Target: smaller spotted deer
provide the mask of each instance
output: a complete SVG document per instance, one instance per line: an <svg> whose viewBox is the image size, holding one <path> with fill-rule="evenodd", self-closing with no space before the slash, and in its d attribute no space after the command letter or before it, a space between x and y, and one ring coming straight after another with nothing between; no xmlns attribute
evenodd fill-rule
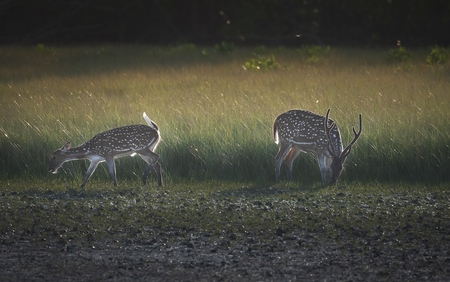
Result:
<svg viewBox="0 0 450 282"><path fill-rule="evenodd" d="M286 165L288 179L292 181L292 173L293 163L301 151L312 153L317 158L321 173L322 183L327 184L335 184L337 181L343 169L343 165L353 146L360 136L362 129L362 117L359 113L359 129L358 133L353 126L354 139L343 149L341 137L338 127L334 121L328 118L330 110L329 108L325 117L305 110L291 110L281 114L275 119L273 130L275 143L280 145L279 151L275 158L276 164L276 181L278 182L280 178L280 171L283 160Z"/></svg>
<svg viewBox="0 0 450 282"><path fill-rule="evenodd" d="M90 164L83 181L81 187L84 187L93 173L96 169L99 163L106 162L115 186L117 186L115 159L125 156L133 156L137 154L149 165L144 173L142 179L145 186L147 177L153 168L157 174L158 181L158 185L162 187L161 167L159 161L159 155L154 152L160 140L160 133L157 125L144 112L143 117L149 125L131 125L112 129L98 134L85 143L75 148L71 148L71 143L67 142L61 149L54 152L49 164L49 172L56 174L58 170L65 162L75 160L86 159L90 159Z"/></svg>

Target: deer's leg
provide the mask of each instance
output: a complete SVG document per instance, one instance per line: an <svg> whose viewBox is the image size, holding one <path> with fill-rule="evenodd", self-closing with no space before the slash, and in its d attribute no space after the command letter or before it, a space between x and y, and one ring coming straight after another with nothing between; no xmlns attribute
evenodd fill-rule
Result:
<svg viewBox="0 0 450 282"><path fill-rule="evenodd" d="M280 172L282 163L290 151L292 147L292 144L281 143L280 149L279 150L275 158L275 178L276 182L278 182L280 178Z"/></svg>
<svg viewBox="0 0 450 282"><path fill-rule="evenodd" d="M148 149L148 150L138 152L139 155L148 165L142 177L143 183L145 186L147 178L152 169L156 172L158 180L158 185L161 186L163 185L162 179L161 166L159 162L158 163L159 157L159 155L155 153Z"/></svg>
<svg viewBox="0 0 450 282"><path fill-rule="evenodd" d="M96 169L98 165L102 160L98 159L99 160L94 159L92 160L91 160L90 164L83 180L81 187L84 187L87 183L89 179L93 173Z"/></svg>
<svg viewBox="0 0 450 282"><path fill-rule="evenodd" d="M114 158L112 157L106 159L107 165L108 165L109 173L114 183L114 186L117 186L116 172L116 168Z"/></svg>
<svg viewBox="0 0 450 282"><path fill-rule="evenodd" d="M328 183L330 178L331 178L331 158L328 157L324 154L322 154L318 156L318 161L321 173L321 175L322 183L324 184Z"/></svg>
<svg viewBox="0 0 450 282"><path fill-rule="evenodd" d="M292 147L287 155L284 160L286 167L287 176L288 180L292 181L293 179L293 163L296 158L297 158L301 151L298 147L294 146L292 146Z"/></svg>
<svg viewBox="0 0 450 282"><path fill-rule="evenodd" d="M162 175L162 171L160 163L157 161L156 161L153 167L153 168L155 171L157 175L158 179L158 186L163 186Z"/></svg>

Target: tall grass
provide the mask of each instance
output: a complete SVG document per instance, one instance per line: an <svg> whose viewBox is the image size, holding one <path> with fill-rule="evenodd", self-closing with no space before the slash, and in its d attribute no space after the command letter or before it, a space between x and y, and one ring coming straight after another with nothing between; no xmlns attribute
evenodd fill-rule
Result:
<svg viewBox="0 0 450 282"><path fill-rule="evenodd" d="M331 107L331 117L338 122L345 144L352 138L351 126L357 126L358 112L363 114L363 134L348 158L341 182L366 181L372 182L405 181L432 183L449 181L450 154L448 125L450 100L449 64L434 68L427 65L424 52L415 49L408 68L388 61L385 50L333 49L323 59L310 63L296 49L236 49L233 54L216 53L213 48L202 48L191 45L164 49L158 47L138 45L134 46L90 46L45 48L23 47L0 47L0 179L23 177L49 178L58 177L79 182L87 165L84 161L67 163L59 176L48 175L46 168L48 155L69 140L76 145L83 143L97 133L114 127L144 122L141 113L145 111L160 126L163 141L158 148L166 178L174 181L195 180L213 180L250 181L258 183L272 182L274 177L274 157L278 149L272 139L272 124L277 114L293 108L302 108L324 114ZM295 179L304 183L320 182L320 175L315 159L303 154L295 164ZM117 161L119 182L139 178L144 168L144 163L138 159L124 158ZM279 67L269 70L246 70L243 66L257 52L266 52L274 56ZM92 177L109 179L106 170L102 167Z"/></svg>

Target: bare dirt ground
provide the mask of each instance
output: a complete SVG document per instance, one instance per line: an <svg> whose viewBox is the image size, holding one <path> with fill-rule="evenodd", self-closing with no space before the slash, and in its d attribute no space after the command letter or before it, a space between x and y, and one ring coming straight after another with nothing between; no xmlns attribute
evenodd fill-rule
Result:
<svg viewBox="0 0 450 282"><path fill-rule="evenodd" d="M132 241L120 242L106 238L91 243L63 242L44 242L34 243L24 240L0 244L0 272L2 281L61 281L66 280L89 281L119 280L124 281L236 281L289 281L293 280L322 281L448 281L450 277L450 242L441 242L442 248L437 249L422 243L413 248L403 249L396 244L394 238L387 238L383 241L374 242L368 239L363 245L344 241L323 242L317 239L314 234L301 233L283 234L282 230L278 230L276 234L229 234L225 236L211 236L207 234L158 230L158 236L148 241Z"/></svg>

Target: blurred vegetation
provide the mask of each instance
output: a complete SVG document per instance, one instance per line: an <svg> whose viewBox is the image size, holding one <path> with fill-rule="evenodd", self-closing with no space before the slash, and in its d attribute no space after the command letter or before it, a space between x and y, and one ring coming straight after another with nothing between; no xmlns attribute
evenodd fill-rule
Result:
<svg viewBox="0 0 450 282"><path fill-rule="evenodd" d="M321 45L328 44L344 46L368 46L373 47L394 45L396 40L401 40L411 46L428 46L434 44L446 46L450 44L448 34L450 27L450 2L445 0L425 1L421 0L399 1L370 1L362 2L357 0L329 1L312 0L308 1L279 1L275 0L251 1L205 1L197 0L183 1L177 0L155 1L136 0L125 4L121 0L99 1L73 0L69 1L46 1L6 0L0 6L0 13L3 28L0 37L0 44L19 44L56 43L60 44L87 43L122 43L177 44L188 42L213 45L224 41L246 45L263 44L272 46L281 44L293 46L317 44Z"/></svg>

